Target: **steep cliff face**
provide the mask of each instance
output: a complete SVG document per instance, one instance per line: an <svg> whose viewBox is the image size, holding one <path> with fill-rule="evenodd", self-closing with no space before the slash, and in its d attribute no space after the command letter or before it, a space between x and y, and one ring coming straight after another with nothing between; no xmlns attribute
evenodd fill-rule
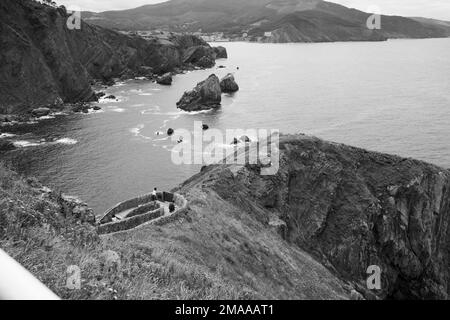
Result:
<svg viewBox="0 0 450 320"><path fill-rule="evenodd" d="M286 242L286 245L294 245L310 253L334 273L368 298L393 298L442 299L448 297L449 263L450 171L420 161L382 154L324 141L306 136L283 136L280 143L280 170L274 176L260 176L258 167L221 165L204 168L202 173L188 181L180 188L188 194L194 189L213 190L222 199L258 219L269 228L274 228ZM381 290L370 291L366 288L367 268L372 265L378 265L382 271L382 281Z"/></svg>
<svg viewBox="0 0 450 320"><path fill-rule="evenodd" d="M81 28L70 30L67 26L69 15L64 8L55 8L37 3L30 0L3 0L0 4L0 113L24 112L34 107L51 105L66 102L88 101L94 98L90 83L94 79L109 81L112 77L130 77L168 72L185 65L182 59L184 52L195 45L210 48L208 44L197 38L190 36L174 36L166 40L155 39L147 41L139 37L132 37L81 22ZM215 55L212 49L208 53L207 58L214 64Z"/></svg>

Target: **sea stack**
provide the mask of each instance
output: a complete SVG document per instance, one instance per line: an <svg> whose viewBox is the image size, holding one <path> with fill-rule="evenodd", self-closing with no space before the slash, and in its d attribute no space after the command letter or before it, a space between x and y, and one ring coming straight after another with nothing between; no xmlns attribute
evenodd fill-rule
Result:
<svg viewBox="0 0 450 320"><path fill-rule="evenodd" d="M161 85L171 85L173 80L171 73L165 73L157 78L156 82Z"/></svg>
<svg viewBox="0 0 450 320"><path fill-rule="evenodd" d="M177 104L177 108L190 112L195 111L207 110L216 108L220 107L221 99L221 90L219 78L215 74L211 74L207 79L203 81L198 83L194 89L185 93Z"/></svg>
<svg viewBox="0 0 450 320"><path fill-rule="evenodd" d="M233 93L239 90L239 87L235 80L233 75L230 73L225 76L225 77L221 79L220 84L221 91L224 93Z"/></svg>

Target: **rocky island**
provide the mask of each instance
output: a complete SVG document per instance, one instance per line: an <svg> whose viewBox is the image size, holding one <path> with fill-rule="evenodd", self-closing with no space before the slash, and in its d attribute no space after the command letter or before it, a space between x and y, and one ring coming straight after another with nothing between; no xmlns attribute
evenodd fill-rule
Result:
<svg viewBox="0 0 450 320"><path fill-rule="evenodd" d="M222 94L219 78L215 74L211 74L205 81L199 82L193 90L184 93L180 100L177 103L177 108L190 112L195 111L199 111L212 109L220 107L221 99L221 92Z"/></svg>

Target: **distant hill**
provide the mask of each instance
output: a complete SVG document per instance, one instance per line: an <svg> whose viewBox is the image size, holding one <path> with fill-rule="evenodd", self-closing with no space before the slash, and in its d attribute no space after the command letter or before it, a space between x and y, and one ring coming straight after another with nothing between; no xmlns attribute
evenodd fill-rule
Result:
<svg viewBox="0 0 450 320"><path fill-rule="evenodd" d="M84 12L82 17L88 22L109 28L124 30L152 30L156 29L169 30L177 32L192 32L201 31L205 33L222 32L229 37L241 37L244 32L248 34L250 39L271 42L312 42L335 41L384 40L388 38L421 38L444 37L450 36L450 22L421 18L408 18L396 16L382 16L382 30L369 30L366 25L367 19L371 14L333 3L317 0L248 0L244 1L236 0L172 0L161 4L148 5L133 9L120 11L109 11L100 13Z"/></svg>

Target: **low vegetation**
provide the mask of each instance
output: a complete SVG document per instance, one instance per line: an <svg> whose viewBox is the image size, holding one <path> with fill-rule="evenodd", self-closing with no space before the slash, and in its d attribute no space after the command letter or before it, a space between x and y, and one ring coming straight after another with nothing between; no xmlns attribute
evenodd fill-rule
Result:
<svg viewBox="0 0 450 320"><path fill-rule="evenodd" d="M57 201L41 191L42 187L35 179L25 179L0 164L0 247L32 273L58 295L65 299L236 299L252 297L249 293L228 283L221 278L220 267L213 271L188 262L181 262L174 249L167 246L158 248L150 244L144 245L137 242L123 241L110 237L103 239L98 236L94 226L79 221L71 217L64 217L62 208ZM67 280L73 275L68 267L74 265L81 269L81 288L73 290L67 287Z"/></svg>

